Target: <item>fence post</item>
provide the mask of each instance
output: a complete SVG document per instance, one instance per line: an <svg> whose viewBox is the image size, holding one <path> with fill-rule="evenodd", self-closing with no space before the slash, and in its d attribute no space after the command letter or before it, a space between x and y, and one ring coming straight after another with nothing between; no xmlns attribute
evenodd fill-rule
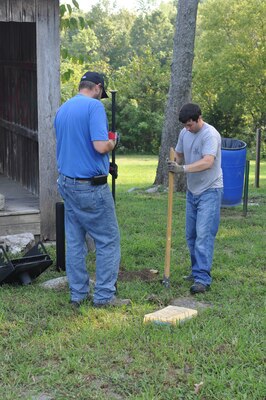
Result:
<svg viewBox="0 0 266 400"><path fill-rule="evenodd" d="M256 134L256 158L255 175L255 187L258 188L259 188L260 169L260 160L261 142L261 129L257 129Z"/></svg>
<svg viewBox="0 0 266 400"><path fill-rule="evenodd" d="M250 161L248 160L246 160L245 173L244 188L243 205L243 216L246 217L247 213L248 198L248 194L249 178L249 173Z"/></svg>
<svg viewBox="0 0 266 400"><path fill-rule="evenodd" d="M64 203L62 202L57 202L56 205L56 267L57 271L64 270L66 269L65 264L65 233L64 212Z"/></svg>

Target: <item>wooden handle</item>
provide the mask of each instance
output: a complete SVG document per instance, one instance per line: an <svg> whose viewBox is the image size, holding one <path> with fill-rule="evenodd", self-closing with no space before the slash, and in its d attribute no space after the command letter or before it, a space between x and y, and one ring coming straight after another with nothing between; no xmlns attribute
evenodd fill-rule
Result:
<svg viewBox="0 0 266 400"><path fill-rule="evenodd" d="M170 275L170 258L171 248L172 226L172 220L173 198L174 178L174 174L173 172L169 172L169 177L168 198L168 205L167 226L166 245L165 262L164 278L168 279ZM170 161L174 161L175 157L175 152L173 148L170 148Z"/></svg>

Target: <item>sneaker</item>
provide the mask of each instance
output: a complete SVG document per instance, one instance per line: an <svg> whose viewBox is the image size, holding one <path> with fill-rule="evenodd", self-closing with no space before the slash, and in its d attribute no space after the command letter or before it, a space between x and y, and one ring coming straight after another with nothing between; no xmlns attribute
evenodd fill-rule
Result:
<svg viewBox="0 0 266 400"><path fill-rule="evenodd" d="M191 294L204 293L211 288L210 287L209 285L205 285L201 283L197 282L193 284L190 288L190 292Z"/></svg>
<svg viewBox="0 0 266 400"><path fill-rule="evenodd" d="M129 299L118 299L117 297L113 297L111 300L105 303L94 303L94 307L98 308L113 307L118 307L131 305L131 300Z"/></svg>
<svg viewBox="0 0 266 400"><path fill-rule="evenodd" d="M190 275L184 276L183 277L183 278L185 281L194 282L194 277L192 273Z"/></svg>

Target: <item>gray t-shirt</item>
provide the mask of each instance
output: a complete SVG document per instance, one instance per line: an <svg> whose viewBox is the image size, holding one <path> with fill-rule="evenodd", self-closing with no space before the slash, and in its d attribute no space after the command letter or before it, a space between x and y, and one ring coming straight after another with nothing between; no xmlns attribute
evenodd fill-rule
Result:
<svg viewBox="0 0 266 400"><path fill-rule="evenodd" d="M188 190L192 192L194 195L198 195L210 188L223 188L223 178L221 166L221 137L218 131L212 126L204 122L203 127L196 133L192 133L185 128L181 130L175 150L179 153L183 153L185 164L190 164L201 159L206 155L210 155L214 156L214 165L209 169L203 171L191 173L187 173L187 184Z"/></svg>

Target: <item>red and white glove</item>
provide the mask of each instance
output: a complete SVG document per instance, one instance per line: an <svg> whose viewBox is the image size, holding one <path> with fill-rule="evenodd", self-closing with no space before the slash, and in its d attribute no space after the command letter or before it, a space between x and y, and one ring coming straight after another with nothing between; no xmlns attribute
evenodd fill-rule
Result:
<svg viewBox="0 0 266 400"><path fill-rule="evenodd" d="M108 139L111 140L115 141L115 145L114 149L116 149L118 146L120 141L120 137L118 133L118 132L109 131L108 134Z"/></svg>
<svg viewBox="0 0 266 400"><path fill-rule="evenodd" d="M108 139L111 140L112 140L116 141L117 139L117 132L115 132L109 131L108 134Z"/></svg>

